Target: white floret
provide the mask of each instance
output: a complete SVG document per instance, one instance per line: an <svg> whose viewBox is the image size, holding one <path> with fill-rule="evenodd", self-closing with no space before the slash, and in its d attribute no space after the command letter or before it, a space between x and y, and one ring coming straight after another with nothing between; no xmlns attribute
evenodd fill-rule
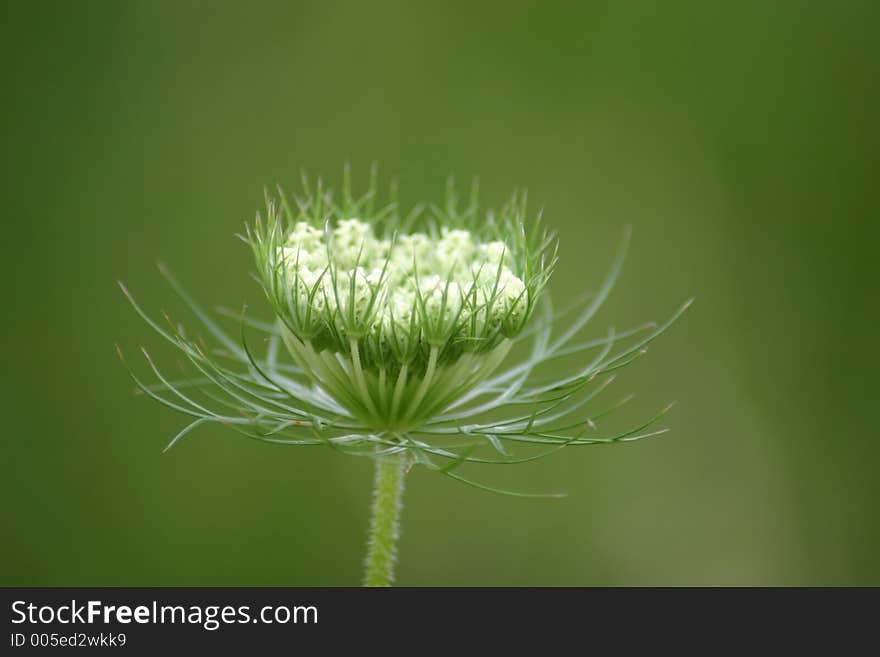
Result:
<svg viewBox="0 0 880 657"><path fill-rule="evenodd" d="M437 243L436 254L438 265L441 271L449 271L457 268L464 269L473 258L476 246L469 231L459 229L451 230L444 227L441 232L442 237Z"/></svg>

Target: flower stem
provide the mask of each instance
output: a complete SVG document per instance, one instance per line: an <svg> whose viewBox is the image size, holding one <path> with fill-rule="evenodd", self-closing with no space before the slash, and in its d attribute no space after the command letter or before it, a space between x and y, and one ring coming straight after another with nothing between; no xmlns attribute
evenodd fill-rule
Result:
<svg viewBox="0 0 880 657"><path fill-rule="evenodd" d="M401 512L405 470L405 452L388 457L377 457L371 521L370 525L364 585L370 587L392 586L396 556L396 545L399 534L399 517Z"/></svg>

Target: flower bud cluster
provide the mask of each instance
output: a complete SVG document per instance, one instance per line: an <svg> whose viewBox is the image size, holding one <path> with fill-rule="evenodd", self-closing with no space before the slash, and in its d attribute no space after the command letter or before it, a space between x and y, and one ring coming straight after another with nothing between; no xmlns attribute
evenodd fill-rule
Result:
<svg viewBox="0 0 880 657"><path fill-rule="evenodd" d="M348 352L351 340L365 341L368 360L382 362L389 357L400 363L410 363L432 347L441 347L453 352L485 351L517 333L526 319L530 299L526 285L513 269L516 265L506 245L500 241L481 242L467 229L442 227L435 236L420 232L395 235L387 239L375 236L372 224L348 217L322 229L305 222L294 223L276 249L274 266L284 272L290 312L289 328L298 339L311 341L316 347Z"/></svg>

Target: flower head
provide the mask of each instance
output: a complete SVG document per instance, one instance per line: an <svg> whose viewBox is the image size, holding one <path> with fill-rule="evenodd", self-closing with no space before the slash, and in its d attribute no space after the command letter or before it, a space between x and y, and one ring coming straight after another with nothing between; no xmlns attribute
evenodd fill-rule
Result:
<svg viewBox="0 0 880 657"><path fill-rule="evenodd" d="M521 207L511 206L499 221L470 221L467 215L445 223L427 222L422 230L407 232L393 214L363 220L357 217L363 209L350 201L338 209L322 204L320 213L307 204L299 214L282 216L273 202L248 232L265 292L280 323L281 336L295 363L354 417L376 431L409 432L486 378L495 368L529 318L551 272L555 259L546 253L552 242L546 234L526 235L521 219Z"/></svg>
<svg viewBox="0 0 880 657"><path fill-rule="evenodd" d="M152 326L184 353L199 375L190 381L170 382L146 356L160 383L152 387L135 380L145 393L194 419L170 444L200 425L213 422L229 425L251 438L280 444L327 445L348 453L375 455L407 454L414 463L486 489L452 472L463 463L519 463L539 458L564 447L633 440L663 432L650 427L662 413L628 431L599 435L596 420L606 412L583 413L611 380L610 373L644 353L645 346L664 331L685 308L660 327L651 324L585 341L578 338L608 295L622 265L623 247L608 277L594 296L562 313L554 313L545 289L557 262L555 237L541 227L540 219L527 220L525 195L516 195L496 213L479 207L476 185L464 206L449 185L445 204L401 213L394 186L388 204L378 207L375 171L366 195L353 197L347 171L343 191L338 201L319 183L315 191L305 182L303 196L267 198L266 209L242 236L253 252L259 281L274 315L268 323L242 319L241 339L235 341L162 270L224 350L213 355L172 324L163 328L131 301ZM269 336L265 357L255 357L246 337L245 325ZM574 363L570 373L547 380L534 375L549 361ZM519 444L537 445L538 452L515 458L509 447ZM282 344L291 360L282 359Z"/></svg>

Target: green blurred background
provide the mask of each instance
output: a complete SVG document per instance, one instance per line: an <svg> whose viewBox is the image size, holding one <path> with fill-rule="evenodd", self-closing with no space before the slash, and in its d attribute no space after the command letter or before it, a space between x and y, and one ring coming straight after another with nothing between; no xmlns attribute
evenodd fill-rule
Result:
<svg viewBox="0 0 880 657"><path fill-rule="evenodd" d="M3 76L5 339L0 585L347 585L360 583L372 463L319 449L274 447L246 441L224 428L203 428L166 455L161 450L185 419L134 394L113 349L118 340L132 357L143 343L171 368L176 361L128 306L115 284L121 277L150 312L166 309L192 325L153 266L163 259L204 303L265 310L246 249L233 235L261 204L263 184L296 186L301 166L338 183L344 160L365 180L371 160L399 178L404 202L441 198L446 175L480 176L486 202L496 204L521 185L561 235L561 264L551 288L556 299L568 299L598 284L625 225L634 225L634 244L622 280L590 333L665 317L691 295L697 302L677 325L615 383L616 395L635 391L638 401L617 421L632 422L672 399L680 402L666 423L674 430L661 439L628 445L572 449L537 464L467 471L487 483L529 490L567 490L563 502L511 499L474 490L421 470L412 475L405 500L400 585L629 585L880 584L880 438L876 429L877 223L878 12L874 2L693 2L473 3L4 2Z"/></svg>

